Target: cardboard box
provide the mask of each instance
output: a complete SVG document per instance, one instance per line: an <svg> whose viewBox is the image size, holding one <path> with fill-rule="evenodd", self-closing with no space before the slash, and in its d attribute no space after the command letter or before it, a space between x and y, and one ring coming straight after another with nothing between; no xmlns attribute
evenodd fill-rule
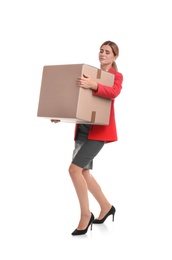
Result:
<svg viewBox="0 0 172 260"><path fill-rule="evenodd" d="M93 95L92 90L80 88L76 83L77 78L84 74L88 75L99 83L109 86L113 86L114 82L114 75L105 71L99 69L95 67L85 64L71 64L67 65L52 65L44 66L43 69L42 80L38 108L37 116L55 119L58 119L65 122L69 122L91 124L106 125L109 123L109 119L111 103L110 99L100 97Z"/></svg>

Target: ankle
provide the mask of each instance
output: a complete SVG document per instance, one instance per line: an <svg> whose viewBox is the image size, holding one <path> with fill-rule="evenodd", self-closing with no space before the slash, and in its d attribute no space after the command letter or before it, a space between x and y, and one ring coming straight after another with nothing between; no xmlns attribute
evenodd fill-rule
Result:
<svg viewBox="0 0 172 260"><path fill-rule="evenodd" d="M106 212L110 210L112 206L112 204L108 203L101 205L101 207L100 207L102 212Z"/></svg>
<svg viewBox="0 0 172 260"><path fill-rule="evenodd" d="M80 220L78 225L77 229L84 229L87 225L91 217L91 212L87 213L89 214L81 214Z"/></svg>

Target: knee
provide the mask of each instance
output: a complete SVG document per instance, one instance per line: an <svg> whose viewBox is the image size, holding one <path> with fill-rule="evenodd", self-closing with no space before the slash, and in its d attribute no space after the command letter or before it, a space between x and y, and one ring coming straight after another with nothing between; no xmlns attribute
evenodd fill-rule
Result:
<svg viewBox="0 0 172 260"><path fill-rule="evenodd" d="M86 180L92 176L89 170L90 169L84 169L82 172L82 174L85 180Z"/></svg>
<svg viewBox="0 0 172 260"><path fill-rule="evenodd" d="M82 174L84 177L88 177L86 176L90 175L89 169L83 169Z"/></svg>
<svg viewBox="0 0 172 260"><path fill-rule="evenodd" d="M72 175L74 171L73 167L74 166L70 165L68 171L70 176L71 175Z"/></svg>
<svg viewBox="0 0 172 260"><path fill-rule="evenodd" d="M81 168L73 164L72 163L69 167L68 171L70 176L72 177L74 175L81 171L80 169Z"/></svg>

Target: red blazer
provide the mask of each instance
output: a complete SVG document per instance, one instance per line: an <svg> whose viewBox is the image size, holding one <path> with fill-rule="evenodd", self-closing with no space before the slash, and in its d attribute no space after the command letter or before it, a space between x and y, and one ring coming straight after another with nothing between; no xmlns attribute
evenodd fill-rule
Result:
<svg viewBox="0 0 172 260"><path fill-rule="evenodd" d="M111 99L111 107L109 125L91 125L91 127L88 135L88 139L92 140L96 140L108 142L113 142L118 140L117 135L116 123L115 118L115 114L114 105L115 99L120 93L122 88L123 76L122 74L116 71L112 68L110 68L108 72L113 73L115 76L114 83L113 87L106 86L101 84L98 84L98 89L97 91L93 91L93 95L95 95ZM78 124L76 124L75 129L74 136L74 140L76 140L77 128L78 130Z"/></svg>

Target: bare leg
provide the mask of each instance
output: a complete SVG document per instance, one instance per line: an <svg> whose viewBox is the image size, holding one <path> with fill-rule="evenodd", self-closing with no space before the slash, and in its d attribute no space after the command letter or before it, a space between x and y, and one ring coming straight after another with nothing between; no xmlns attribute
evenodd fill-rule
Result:
<svg viewBox="0 0 172 260"><path fill-rule="evenodd" d="M81 212L81 216L79 224L77 228L79 230L85 229L87 226L91 216L91 213L89 209L88 190L87 184L84 177L83 178L82 171L83 170L82 168L77 166L78 165L71 164L69 168L69 173L76 191L79 201Z"/></svg>
<svg viewBox="0 0 172 260"><path fill-rule="evenodd" d="M107 199L102 191L101 187L100 186L91 174L89 170L85 169L83 169L82 174L87 184L88 189L97 201L99 203L101 210L99 217L96 219L101 219L105 216L112 206Z"/></svg>

